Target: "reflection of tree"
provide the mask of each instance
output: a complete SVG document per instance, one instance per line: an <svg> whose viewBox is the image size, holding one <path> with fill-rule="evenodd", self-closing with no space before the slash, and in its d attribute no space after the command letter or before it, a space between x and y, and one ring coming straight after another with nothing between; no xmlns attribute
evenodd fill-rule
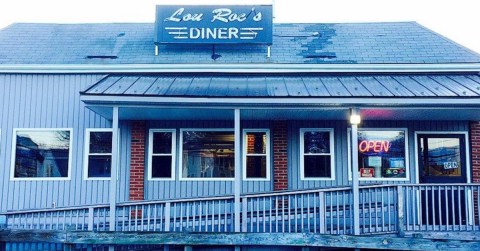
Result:
<svg viewBox="0 0 480 251"><path fill-rule="evenodd" d="M70 137L70 131L55 131L54 134L56 139L59 144L58 143L58 148L62 148L64 149L69 147Z"/></svg>

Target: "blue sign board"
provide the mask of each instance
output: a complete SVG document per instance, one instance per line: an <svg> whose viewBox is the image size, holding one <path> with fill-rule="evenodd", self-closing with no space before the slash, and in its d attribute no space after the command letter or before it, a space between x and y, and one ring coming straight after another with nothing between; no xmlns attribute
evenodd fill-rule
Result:
<svg viewBox="0 0 480 251"><path fill-rule="evenodd" d="M272 5L238 6L200 6L186 5L178 6L158 5L156 11L155 36L155 43L159 44L166 43L184 43L207 44L238 44L242 43L255 44L272 44Z"/></svg>

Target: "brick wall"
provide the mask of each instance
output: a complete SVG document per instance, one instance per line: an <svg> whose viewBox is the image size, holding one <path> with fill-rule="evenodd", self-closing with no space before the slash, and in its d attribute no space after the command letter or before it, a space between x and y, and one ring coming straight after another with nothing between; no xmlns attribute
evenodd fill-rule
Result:
<svg viewBox="0 0 480 251"><path fill-rule="evenodd" d="M144 196L145 158L145 137L146 130L145 121L133 121L131 129L131 152L130 175L130 181L129 200L143 200Z"/></svg>
<svg viewBox="0 0 480 251"><path fill-rule="evenodd" d="M288 186L287 153L287 121L274 121L273 126L273 155L274 189L275 191L280 190L287 190Z"/></svg>
<svg viewBox="0 0 480 251"><path fill-rule="evenodd" d="M471 151L472 173L472 182L475 183L480 183L480 122L471 122L470 127L470 133Z"/></svg>

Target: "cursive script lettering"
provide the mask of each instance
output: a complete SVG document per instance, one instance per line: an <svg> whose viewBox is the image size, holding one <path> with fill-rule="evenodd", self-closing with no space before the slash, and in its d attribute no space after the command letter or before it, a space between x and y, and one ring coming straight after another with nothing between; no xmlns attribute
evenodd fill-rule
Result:
<svg viewBox="0 0 480 251"><path fill-rule="evenodd" d="M203 20L203 13L189 13L183 14L183 13L185 10L185 8L181 8L177 10L171 15L171 16L164 19L164 21L180 22L181 21L192 21L197 22Z"/></svg>

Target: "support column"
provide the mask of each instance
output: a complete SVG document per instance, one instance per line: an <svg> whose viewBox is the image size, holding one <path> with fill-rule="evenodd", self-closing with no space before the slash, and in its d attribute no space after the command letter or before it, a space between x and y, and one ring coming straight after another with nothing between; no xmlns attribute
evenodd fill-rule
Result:
<svg viewBox="0 0 480 251"><path fill-rule="evenodd" d="M112 149L111 174L109 194L110 208L109 223L110 221L109 227L109 231L115 231L116 207L117 180L118 166L119 146L118 142L119 128L119 109L116 105L114 108L113 106L112 127Z"/></svg>
<svg viewBox="0 0 480 251"><path fill-rule="evenodd" d="M241 205L240 197L242 186L242 172L241 174L242 169L241 156L242 158L241 149L241 140L240 117L240 109L235 109L234 114L234 130L235 164L235 169L234 192L234 212L235 232L241 232L241 224L240 220L241 210L240 211Z"/></svg>
<svg viewBox="0 0 480 251"><path fill-rule="evenodd" d="M352 172L352 181L353 203L353 215L354 235L360 235L360 223L359 212L360 214L359 205L359 184L358 151L358 123L351 123L351 156L352 164L351 162ZM356 110L352 108L351 115L358 115Z"/></svg>
<svg viewBox="0 0 480 251"><path fill-rule="evenodd" d="M287 121L274 121L273 126L273 155L274 189L275 191L284 190L288 190L288 171L287 140Z"/></svg>

